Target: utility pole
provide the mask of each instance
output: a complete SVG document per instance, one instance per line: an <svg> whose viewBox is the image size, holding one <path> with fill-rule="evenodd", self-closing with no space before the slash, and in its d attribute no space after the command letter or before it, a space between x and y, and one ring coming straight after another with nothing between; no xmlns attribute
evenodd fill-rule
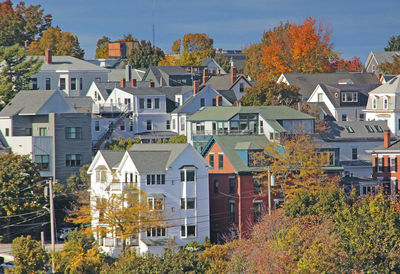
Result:
<svg viewBox="0 0 400 274"><path fill-rule="evenodd" d="M51 233L51 242L52 248L51 246L52 254L52 273L55 273L55 219L54 212L53 193L53 180L50 180L49 183L49 193L50 209L50 213Z"/></svg>

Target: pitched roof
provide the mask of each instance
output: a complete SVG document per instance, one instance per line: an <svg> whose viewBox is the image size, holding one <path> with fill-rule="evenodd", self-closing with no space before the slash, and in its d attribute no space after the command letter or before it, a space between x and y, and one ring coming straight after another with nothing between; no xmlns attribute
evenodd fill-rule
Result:
<svg viewBox="0 0 400 274"><path fill-rule="evenodd" d="M370 92L370 94L386 94L390 93L392 94L396 93L400 93L400 75L396 75L398 76L393 77L390 81L384 84L379 86Z"/></svg>
<svg viewBox="0 0 400 274"><path fill-rule="evenodd" d="M206 107L205 109L201 110L190 116L189 121L227 121L235 115L239 113L258 113L266 120L283 120L287 119L291 120L298 119L314 119L314 117L285 106L220 106L216 107Z"/></svg>
<svg viewBox="0 0 400 274"><path fill-rule="evenodd" d="M396 152L400 152L400 139L399 139L390 144L391 145L387 148L386 148L383 146L379 146L375 148L371 149L371 152L391 152L389 151Z"/></svg>
<svg viewBox="0 0 400 274"><path fill-rule="evenodd" d="M212 76L207 80L206 84L212 86L214 89L219 90L229 90L232 86L233 85L231 82L231 76L230 74L226 74L224 75L220 75Z"/></svg>
<svg viewBox="0 0 400 274"><path fill-rule="evenodd" d="M218 92L226 99L231 103L233 104L234 102L238 100L235 94L232 90L219 90Z"/></svg>
<svg viewBox="0 0 400 274"><path fill-rule="evenodd" d="M135 144L130 148L128 152L139 172L143 173L164 172L189 145L190 145L186 143L184 144Z"/></svg>
<svg viewBox="0 0 400 274"><path fill-rule="evenodd" d="M337 84L344 80L350 80L355 84L381 84L374 73L342 72L337 72L335 73L284 73L283 75L290 84L300 87L299 93L305 97L309 97L315 89L318 84Z"/></svg>
<svg viewBox="0 0 400 274"><path fill-rule="evenodd" d="M212 137L221 149L226 156L229 161L233 166L237 172L250 172L259 170L259 167L249 167L243 160L239 155L238 151L243 150L257 150L261 151L265 148L268 142L267 138L262 135L234 136L223 136L220 135Z"/></svg>
<svg viewBox="0 0 400 274"><path fill-rule="evenodd" d="M378 65L379 65L385 62L393 62L393 57L400 54L400 51L372 51L373 57L374 55L376 62L377 60Z"/></svg>
<svg viewBox="0 0 400 274"><path fill-rule="evenodd" d="M386 121L382 120L380 121L333 121L328 123L329 132L329 136L324 136L323 139L328 142L346 142L350 141L354 142L377 141L383 141L383 130L389 130L389 128ZM369 130L368 131L367 126L370 126Z"/></svg>
<svg viewBox="0 0 400 274"><path fill-rule="evenodd" d="M100 153L103 157L107 164L110 168L117 168L125 153L125 151L109 150L100 150Z"/></svg>
<svg viewBox="0 0 400 274"><path fill-rule="evenodd" d="M83 60L70 56L52 56L52 62L48 64L48 63L45 62L45 56L32 56L32 57L40 59L44 61L41 68L41 71L52 71L56 70L65 71L84 71L84 70L104 72L108 72L109 70L98 66L91 63L87 61Z"/></svg>
<svg viewBox="0 0 400 274"><path fill-rule="evenodd" d="M89 109L91 109L94 101L93 100L91 97L87 96L78 96L74 97L70 96L64 98L67 102L69 104L76 110L84 108Z"/></svg>
<svg viewBox="0 0 400 274"><path fill-rule="evenodd" d="M51 90L27 90L18 92L14 98L6 105L0 113L0 117L10 117L16 114L25 115L32 115L37 114L44 105L48 102L50 98L54 96L58 96L63 99L64 99L57 91ZM64 100L65 104L71 109L66 112L74 112L71 106L67 104L65 100ZM59 111L66 110L64 109L59 109ZM53 112L57 112L55 109ZM57 107L56 105L52 107Z"/></svg>

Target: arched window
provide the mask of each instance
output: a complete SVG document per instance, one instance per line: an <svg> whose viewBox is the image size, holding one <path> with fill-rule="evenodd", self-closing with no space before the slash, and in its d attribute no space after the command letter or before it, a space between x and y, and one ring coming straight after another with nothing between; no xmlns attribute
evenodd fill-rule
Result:
<svg viewBox="0 0 400 274"><path fill-rule="evenodd" d="M377 108L377 99L375 96L372 101L372 108L375 109Z"/></svg>

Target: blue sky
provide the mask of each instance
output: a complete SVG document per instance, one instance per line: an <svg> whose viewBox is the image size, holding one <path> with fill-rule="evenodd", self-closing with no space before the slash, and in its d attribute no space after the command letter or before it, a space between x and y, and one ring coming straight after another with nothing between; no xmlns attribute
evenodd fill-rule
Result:
<svg viewBox="0 0 400 274"><path fill-rule="evenodd" d="M85 58L89 59L94 57L97 40L104 35L108 36L112 39L122 38L123 34L131 33L139 39L152 40L152 23L154 18L156 37L156 45L168 52L173 41L182 37L185 33L204 32L214 39L214 46L218 48L231 49L240 49L252 43L259 42L264 31L278 25L280 21L289 21L299 23L309 16L328 24L332 31L332 39L335 51L343 53L342 57L347 59L357 55L364 63L371 50L383 50L391 36L400 34L399 0L388 0L384 1L374 0L268 0L202 0L198 1L188 0L154 0L154 17L153 13L153 0L114 0L110 1L98 0L44 0L40 1L28 0L27 4L41 4L45 11L53 15L53 26L58 25L64 31L69 31L78 36L81 46L85 51Z"/></svg>

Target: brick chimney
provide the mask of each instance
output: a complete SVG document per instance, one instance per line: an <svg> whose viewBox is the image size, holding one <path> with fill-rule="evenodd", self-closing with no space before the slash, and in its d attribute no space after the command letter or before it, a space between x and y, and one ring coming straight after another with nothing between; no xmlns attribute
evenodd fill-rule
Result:
<svg viewBox="0 0 400 274"><path fill-rule="evenodd" d="M391 131L389 130L385 130L384 133L384 147L385 149L389 148L390 144L390 139Z"/></svg>
<svg viewBox="0 0 400 274"><path fill-rule="evenodd" d="M121 78L120 83L121 88L125 88L126 86L126 82L125 78Z"/></svg>
<svg viewBox="0 0 400 274"><path fill-rule="evenodd" d="M237 79L237 71L236 67L231 67L231 74L230 72L231 76L231 84L233 84Z"/></svg>
<svg viewBox="0 0 400 274"><path fill-rule="evenodd" d="M223 96L220 95L216 96L216 106L222 106L222 97Z"/></svg>
<svg viewBox="0 0 400 274"><path fill-rule="evenodd" d="M24 43L25 48L28 48L29 46L29 41L27 40L25 40Z"/></svg>
<svg viewBox="0 0 400 274"><path fill-rule="evenodd" d="M137 82L136 81L138 80L134 79L131 79L131 87L136 87L137 86Z"/></svg>
<svg viewBox="0 0 400 274"><path fill-rule="evenodd" d="M193 95L196 95L199 91L199 82L198 80L194 80L193 83Z"/></svg>
<svg viewBox="0 0 400 274"><path fill-rule="evenodd" d="M205 84L208 80L209 79L208 74L208 68L204 68L203 73L203 84Z"/></svg>
<svg viewBox="0 0 400 274"><path fill-rule="evenodd" d="M149 82L149 88L154 88L154 82Z"/></svg>
<svg viewBox="0 0 400 274"><path fill-rule="evenodd" d="M46 49L45 54L45 60L47 64L51 64L52 62L52 53L50 49Z"/></svg>

